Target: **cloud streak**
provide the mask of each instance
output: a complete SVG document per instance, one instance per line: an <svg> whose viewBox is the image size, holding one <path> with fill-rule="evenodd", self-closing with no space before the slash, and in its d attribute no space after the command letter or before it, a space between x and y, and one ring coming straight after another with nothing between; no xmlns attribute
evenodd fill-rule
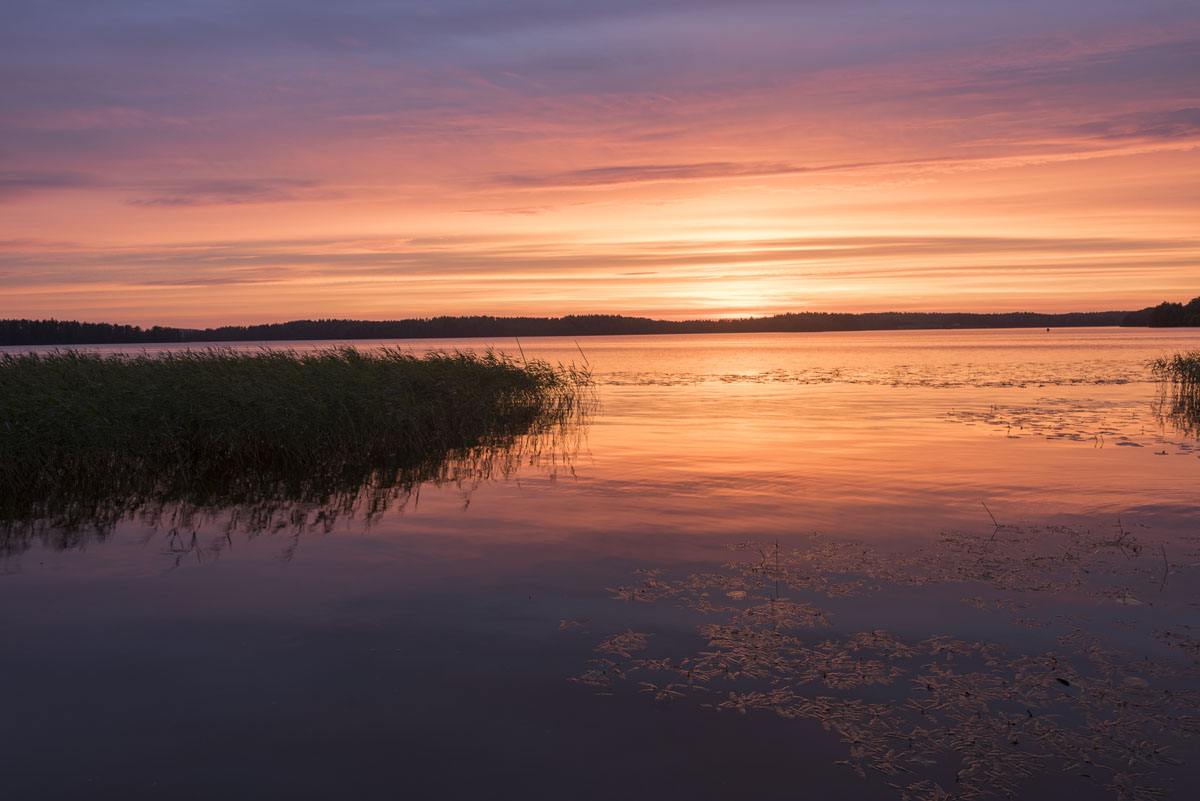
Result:
<svg viewBox="0 0 1200 801"><path fill-rule="evenodd" d="M0 200L15 198L34 192L43 191L89 189L99 185L98 179L82 173L74 172L31 170L0 171Z"/></svg>
<svg viewBox="0 0 1200 801"><path fill-rule="evenodd" d="M15 200L34 193L49 192L115 192L126 196L125 202L133 206L172 208L179 207L275 203L306 200L331 195L330 190L314 180L252 177L229 179L210 178L152 181L141 183L127 183L104 179L87 173L28 170L0 172L0 200Z"/></svg>
<svg viewBox="0 0 1200 801"><path fill-rule="evenodd" d="M935 164L939 159L914 161L855 162L810 166L776 162L716 162L661 164L613 165L546 173L505 174L493 176L486 182L492 185L525 188L580 187L617 185L624 184L727 179L847 172L873 168Z"/></svg>
<svg viewBox="0 0 1200 801"><path fill-rule="evenodd" d="M1076 130L1084 135L1095 136L1105 139L1148 139L1171 140L1200 137L1200 106L1170 110L1128 113L1102 121L1081 125Z"/></svg>
<svg viewBox="0 0 1200 801"><path fill-rule="evenodd" d="M321 187L318 182L307 180L268 178L249 178L245 179L203 179L165 183L142 187L138 191L147 193L128 199L131 205L172 208L185 206L234 205L257 203L275 203L311 199L316 196Z"/></svg>
<svg viewBox="0 0 1200 801"><path fill-rule="evenodd" d="M213 285L329 278L332 282L371 277L469 279L536 275L545 283L565 282L581 274L618 274L668 277L701 278L715 274L729 278L731 268L751 268L744 274L753 277L792 271L821 275L884 278L945 272L976 275L1012 270L1024 260L1030 268L1085 269L1097 274L1135 264L1174 266L1200 260L1200 239L1154 239L927 236L848 236L781 239L688 239L607 244L479 239L398 242L392 239L252 241L164 246L140 249L39 246L24 240L0 244L0 265L14 285L33 286L43 282L86 281L90 274L101 284L118 279L137 284Z"/></svg>

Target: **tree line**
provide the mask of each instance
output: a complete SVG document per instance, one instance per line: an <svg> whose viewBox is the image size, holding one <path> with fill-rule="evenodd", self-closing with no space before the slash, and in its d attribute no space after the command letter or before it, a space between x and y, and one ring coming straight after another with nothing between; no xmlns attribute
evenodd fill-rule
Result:
<svg viewBox="0 0 1200 801"><path fill-rule="evenodd" d="M1185 304L1181 303L1167 302L1135 312L1129 313L1122 324L1133 326L1168 327L1200 327L1200 296Z"/></svg>
<svg viewBox="0 0 1200 801"><path fill-rule="evenodd" d="M396 339L538 336L585 336L629 334L811 332L887 330L1109 326L1200 326L1200 297L1186 304L1168 303L1133 312L1118 311L1047 314L1027 312L999 313L876 312L872 313L798 312L759 318L672 321L619 315L571 315L560 317L445 316L387 321L332 319L300 320L278 323L196 329L157 326L149 327L76 321L9 319L0 321L0 345L148 344L153 343L311 340Z"/></svg>

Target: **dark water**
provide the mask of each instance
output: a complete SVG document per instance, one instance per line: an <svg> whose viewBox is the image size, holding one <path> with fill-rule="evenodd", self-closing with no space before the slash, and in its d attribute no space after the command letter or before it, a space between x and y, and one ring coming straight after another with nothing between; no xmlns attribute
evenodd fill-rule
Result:
<svg viewBox="0 0 1200 801"><path fill-rule="evenodd" d="M601 408L571 434L481 463L476 459L371 513L371 491L334 519L317 504L276 510L144 508L113 527L60 531L47 524L9 533L0 567L0 680L8 690L0 721L0 781L4 798L848 798L1123 798L1190 797L1196 787L1200 726L1200 445L1186 424L1165 414L1144 362L1200 343L1195 332L1084 330L605 338L573 341L522 341L527 356L592 362ZM479 348L495 343L456 341L413 346Z"/></svg>

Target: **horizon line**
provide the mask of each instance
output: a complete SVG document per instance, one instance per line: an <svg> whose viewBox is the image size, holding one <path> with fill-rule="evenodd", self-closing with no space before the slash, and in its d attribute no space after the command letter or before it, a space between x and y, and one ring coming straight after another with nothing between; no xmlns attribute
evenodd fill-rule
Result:
<svg viewBox="0 0 1200 801"><path fill-rule="evenodd" d="M185 331L212 331L229 328L254 328L310 322L335 322L380 324L448 320L471 320L488 319L500 321L530 320L545 321L560 321L572 319L620 319L675 324L709 324L763 321L790 316L873 317L890 315L911 316L1004 316L1027 315L1046 317L1081 315L1130 314L1154 308L1159 304L1139 308L1077 309L1066 311L1036 311L1028 309L1014 309L994 311L936 310L904 310L856 311L811 310L780 312L771 314L713 317L664 317L606 312L574 312L549 315L527 314L459 314L443 313L417 316L376 318L339 316L299 317L261 322L225 323L197 325L152 323L131 323L60 317L0 317L0 323L20 322L43 323L77 323L85 325L107 325L137 328L146 331L157 328Z"/></svg>

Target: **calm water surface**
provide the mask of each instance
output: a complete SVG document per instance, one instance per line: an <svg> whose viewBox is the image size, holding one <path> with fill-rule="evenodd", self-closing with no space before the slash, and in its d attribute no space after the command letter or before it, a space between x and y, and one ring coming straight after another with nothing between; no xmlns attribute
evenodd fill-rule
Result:
<svg viewBox="0 0 1200 801"><path fill-rule="evenodd" d="M311 507L250 526L243 509L134 515L111 530L12 534L0 566L0 679L9 690L0 723L0 780L6 798L474 798L857 799L969 797L1188 798L1196 790L1200 729L1200 445L1188 423L1165 415L1145 361L1200 344L1196 331L1079 329L584 338L521 340L524 357L590 363L598 383L599 408L582 427L487 474L425 486L383 511L315 525ZM513 341L398 342L414 349L518 349Z"/></svg>

